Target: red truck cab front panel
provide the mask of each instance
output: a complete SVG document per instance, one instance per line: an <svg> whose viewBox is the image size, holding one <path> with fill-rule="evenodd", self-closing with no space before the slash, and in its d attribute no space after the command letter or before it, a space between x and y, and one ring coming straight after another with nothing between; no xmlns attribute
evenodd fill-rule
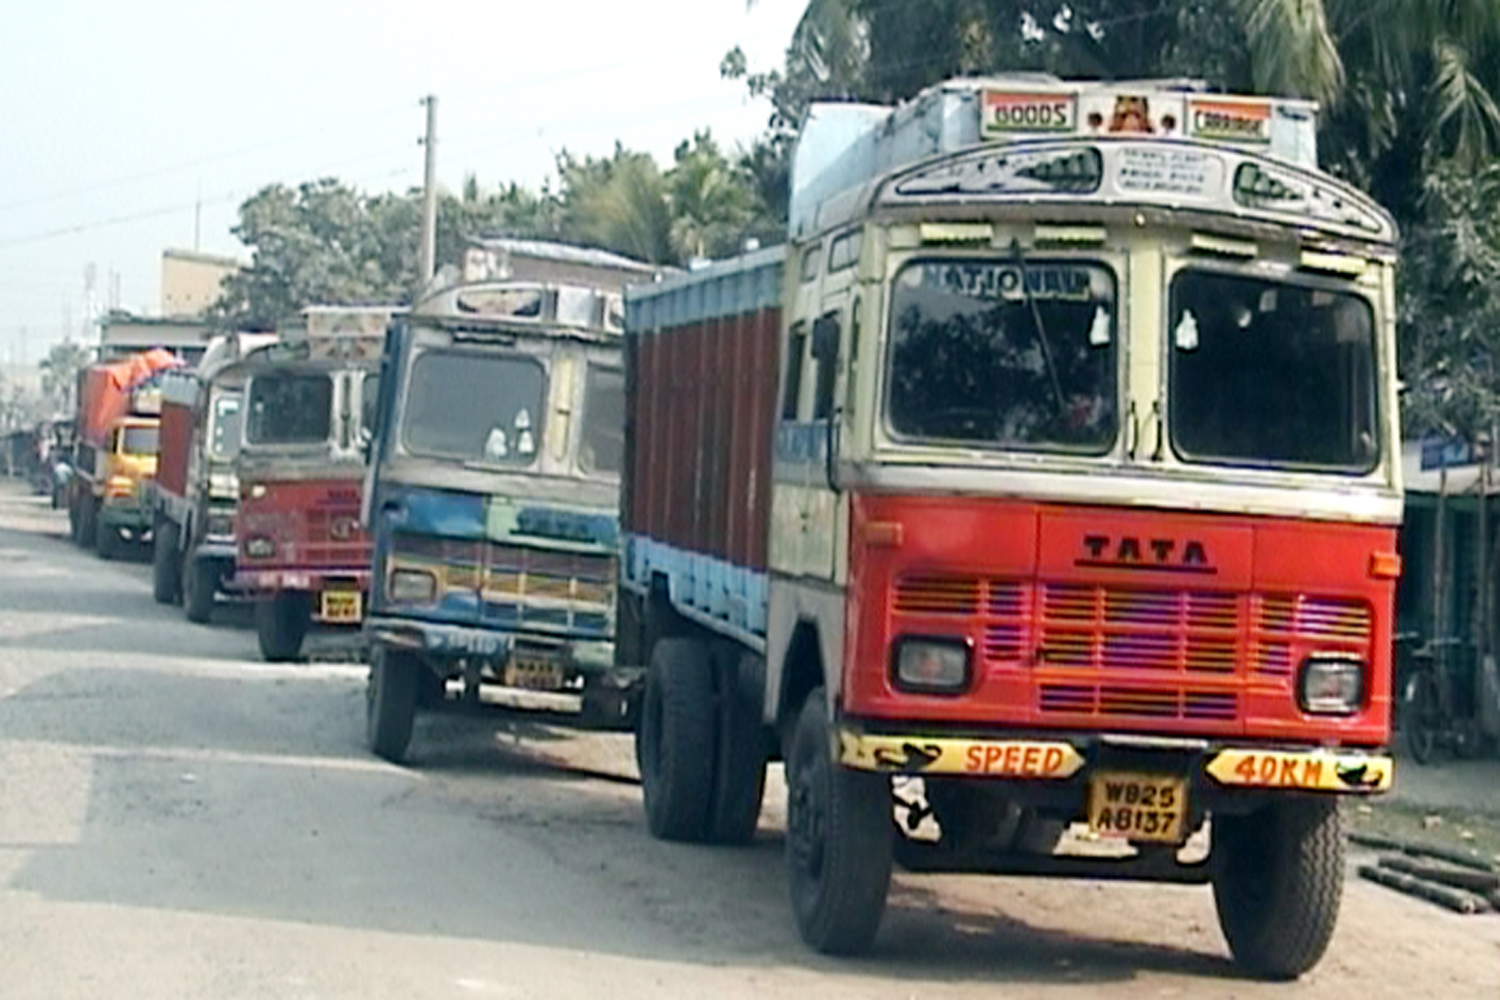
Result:
<svg viewBox="0 0 1500 1000"><path fill-rule="evenodd" d="M356 481L338 480L257 481L254 489L243 489L239 515L239 569L244 582L256 589L280 589L274 582L284 575L305 575L313 579L335 577L368 583L371 561L370 541L360 522L361 485Z"/></svg>
<svg viewBox="0 0 1500 1000"><path fill-rule="evenodd" d="M1395 553L1395 528L1246 516L1063 506L1004 499L867 495L852 498L844 711L854 717L1035 730L1112 731L1360 746L1382 746L1389 737L1391 633L1394 580L1375 569ZM924 695L898 691L892 681L892 644L901 636L958 637L970 648L971 683L961 695ZM1360 658L1367 666L1363 707L1349 716L1309 715L1298 705L1295 689L1303 659L1314 653Z"/></svg>

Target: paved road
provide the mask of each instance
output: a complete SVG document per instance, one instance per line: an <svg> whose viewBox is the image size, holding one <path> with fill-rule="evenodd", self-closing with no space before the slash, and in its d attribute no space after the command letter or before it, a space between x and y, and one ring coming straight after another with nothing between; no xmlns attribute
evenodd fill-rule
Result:
<svg viewBox="0 0 1500 1000"><path fill-rule="evenodd" d="M821 959L799 945L788 914L780 857L781 805L772 801L755 846L731 851L656 844L645 834L626 741L444 719L419 728L415 770L376 763L361 750L363 671L326 640L317 663L276 668L259 663L243 614L203 628L151 603L145 564L104 564L67 546L61 519L10 484L0 485L0 999L15 1000L508 997L713 998L1174 997L1500 997L1500 917L1459 918L1362 883L1350 882L1341 930L1326 962L1301 984L1275 987L1234 978L1204 889L899 877L875 958L852 962Z"/></svg>

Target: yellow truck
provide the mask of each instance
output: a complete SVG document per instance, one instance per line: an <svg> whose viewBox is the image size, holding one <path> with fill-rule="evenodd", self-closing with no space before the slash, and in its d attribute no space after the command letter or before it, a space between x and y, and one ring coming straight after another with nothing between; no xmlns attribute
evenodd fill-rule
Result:
<svg viewBox="0 0 1500 1000"><path fill-rule="evenodd" d="M156 350L113 362L96 364L80 372L76 424L78 432L69 501L71 538L82 546L95 548L103 559L115 558L126 541L142 542L149 534L152 522L147 485L155 476L159 436L160 393L156 383L160 373L181 363L171 352Z"/></svg>

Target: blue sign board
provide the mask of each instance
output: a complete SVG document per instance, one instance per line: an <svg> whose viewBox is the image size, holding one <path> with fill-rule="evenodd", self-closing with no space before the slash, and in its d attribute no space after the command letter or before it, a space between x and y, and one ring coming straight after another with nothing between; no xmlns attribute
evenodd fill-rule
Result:
<svg viewBox="0 0 1500 1000"><path fill-rule="evenodd" d="M1480 463L1484 458L1483 449L1474 446L1471 442L1455 437L1442 438L1438 437L1431 437L1422 440L1420 468L1424 471L1436 469L1460 467Z"/></svg>

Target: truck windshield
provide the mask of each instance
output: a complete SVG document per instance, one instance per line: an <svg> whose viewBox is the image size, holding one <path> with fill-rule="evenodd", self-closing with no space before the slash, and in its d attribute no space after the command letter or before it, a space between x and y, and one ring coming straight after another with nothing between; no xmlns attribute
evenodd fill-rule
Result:
<svg viewBox="0 0 1500 1000"><path fill-rule="evenodd" d="M579 459L584 473L619 475L623 462L625 407L625 392L623 371L590 365L587 371L581 449Z"/></svg>
<svg viewBox="0 0 1500 1000"><path fill-rule="evenodd" d="M329 376L321 374L283 374L257 377L251 382L248 403L249 411L245 439L252 444L306 444L326 442L329 438L332 401L332 382Z"/></svg>
<svg viewBox="0 0 1500 1000"><path fill-rule="evenodd" d="M241 426L241 399L238 395L217 397L214 401L210 433L210 456L216 460L225 461L233 459L238 452Z"/></svg>
<svg viewBox="0 0 1500 1000"><path fill-rule="evenodd" d="M891 342L887 413L890 430L898 437L1020 450L1105 453L1117 437L1117 380L1114 275L1103 265L1072 260L962 259L920 259L905 265L894 280L891 304Z"/></svg>
<svg viewBox="0 0 1500 1000"><path fill-rule="evenodd" d="M1254 277L1190 269L1179 272L1171 283L1171 439L1178 455L1186 461L1356 473L1372 471L1378 459L1377 393L1373 315L1363 296Z"/></svg>
<svg viewBox="0 0 1500 1000"><path fill-rule="evenodd" d="M415 454L493 465L530 466L541 448L546 375L540 362L525 356L427 350L415 359L411 371L403 422L403 438L406 448Z"/></svg>
<svg viewBox="0 0 1500 1000"><path fill-rule="evenodd" d="M127 426L123 430L120 452L127 455L136 456L154 455L158 452L159 428L155 426Z"/></svg>

